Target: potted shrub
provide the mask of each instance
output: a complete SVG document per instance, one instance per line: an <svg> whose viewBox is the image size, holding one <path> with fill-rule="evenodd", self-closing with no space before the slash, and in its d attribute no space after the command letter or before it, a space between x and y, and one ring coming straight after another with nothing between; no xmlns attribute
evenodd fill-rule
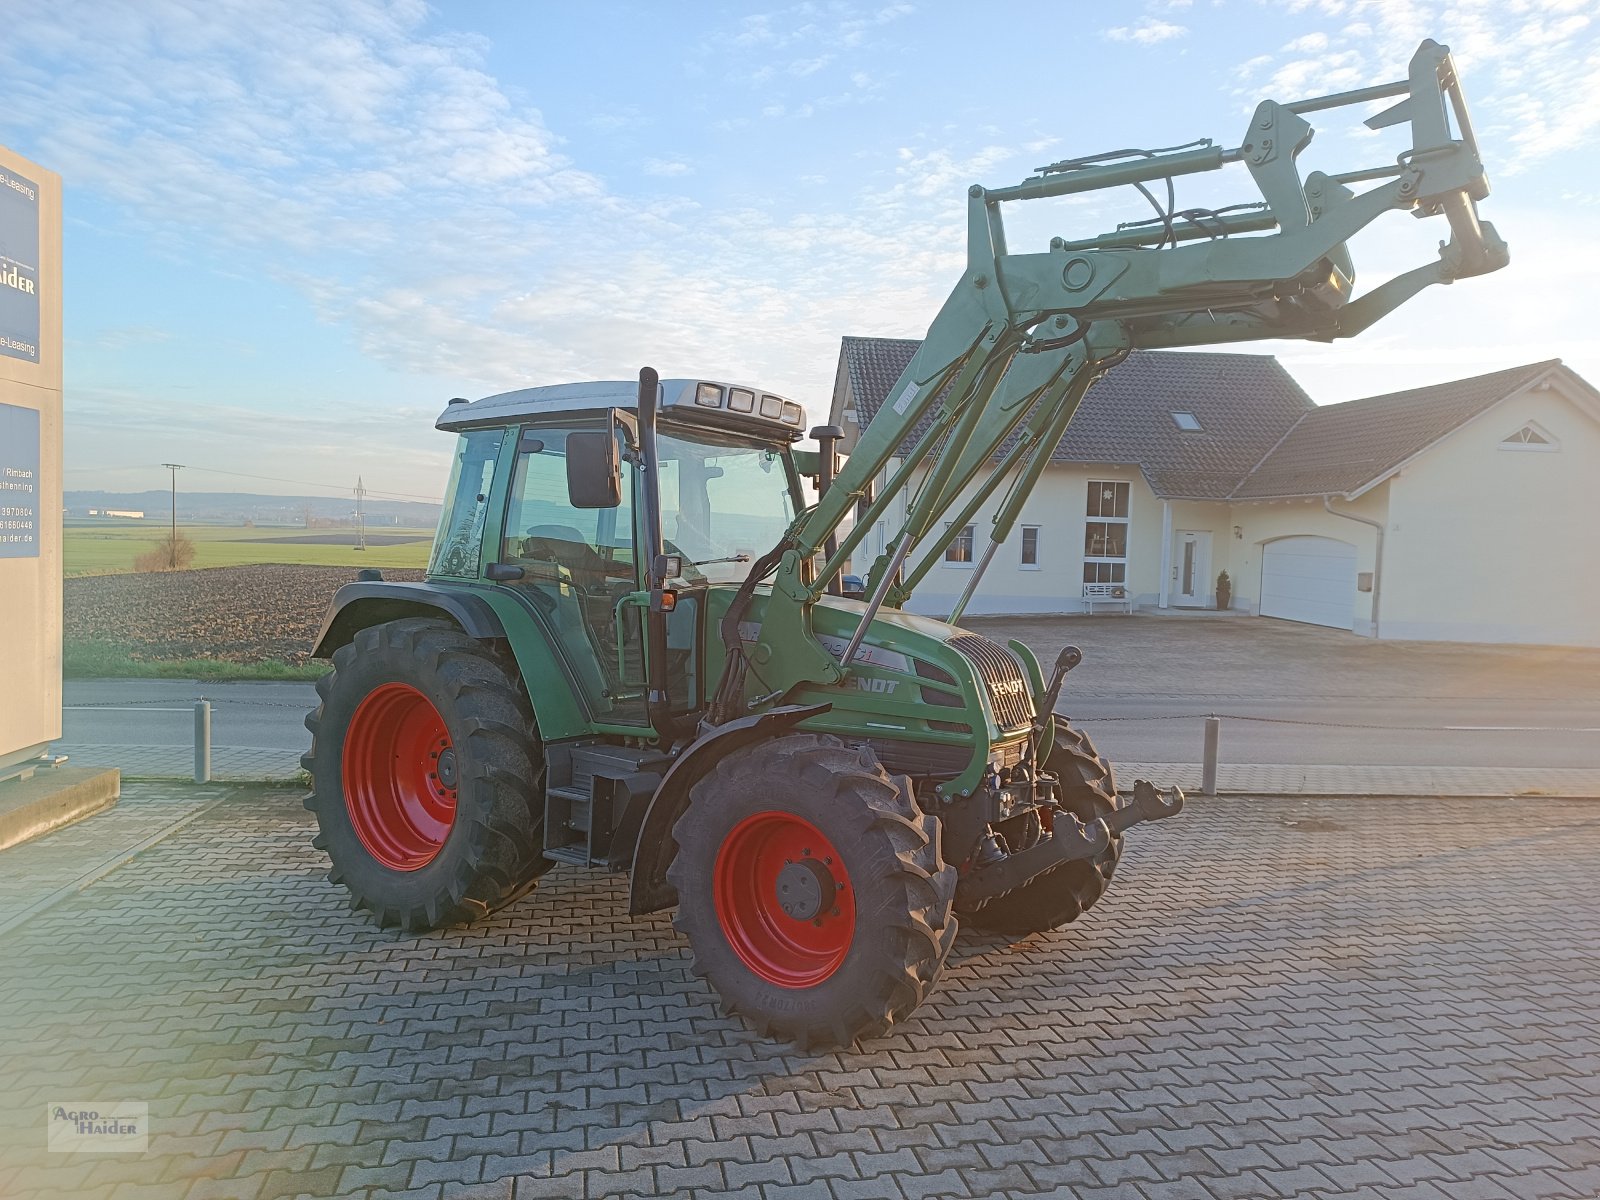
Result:
<svg viewBox="0 0 1600 1200"><path fill-rule="evenodd" d="M1232 589L1231 580L1226 570L1219 572L1216 582L1216 609L1221 610L1226 610L1230 608L1231 604Z"/></svg>

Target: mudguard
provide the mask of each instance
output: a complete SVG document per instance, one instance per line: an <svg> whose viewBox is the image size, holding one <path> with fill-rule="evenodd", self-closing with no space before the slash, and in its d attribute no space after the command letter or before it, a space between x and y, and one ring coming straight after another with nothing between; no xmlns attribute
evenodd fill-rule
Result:
<svg viewBox="0 0 1600 1200"><path fill-rule="evenodd" d="M727 722L702 735L678 756L656 790L641 822L631 870L629 914L639 915L671 906L678 896L665 877L676 851L671 829L688 806L690 788L718 758L755 742L774 737L804 720L831 710L831 703L783 706Z"/></svg>
<svg viewBox="0 0 1600 1200"><path fill-rule="evenodd" d="M405 617L439 615L448 617L470 637L482 639L507 637L498 615L482 598L456 587L443 587L429 583L362 581L341 586L332 600L312 650L313 657L328 658L339 648L351 641L360 629L376 624Z"/></svg>

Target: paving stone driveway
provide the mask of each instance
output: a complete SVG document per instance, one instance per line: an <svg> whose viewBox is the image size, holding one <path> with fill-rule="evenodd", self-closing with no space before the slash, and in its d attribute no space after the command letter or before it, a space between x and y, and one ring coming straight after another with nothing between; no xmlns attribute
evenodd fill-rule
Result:
<svg viewBox="0 0 1600 1200"><path fill-rule="evenodd" d="M193 1198L295 1196L558 1197L725 1193L766 1199L1044 1194L1157 1198L1287 1196L1520 1197L1600 1195L1600 806L1566 801L1210 801L1133 837L1116 886L1089 920L1029 942L963 939L940 990L912 1022L853 1053L806 1054L758 1039L719 1012L664 915L628 920L615 878L558 868L531 898L477 928L424 938L379 931L350 915L326 882L296 793L250 789L208 809L103 879L0 936L0 1195ZM51 1101L148 1100L154 1129L147 1155L46 1155L43 1105Z"/></svg>

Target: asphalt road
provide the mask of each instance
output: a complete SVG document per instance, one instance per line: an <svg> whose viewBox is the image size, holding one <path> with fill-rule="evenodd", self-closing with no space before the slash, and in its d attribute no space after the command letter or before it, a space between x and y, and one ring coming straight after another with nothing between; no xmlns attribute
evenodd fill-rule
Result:
<svg viewBox="0 0 1600 1200"><path fill-rule="evenodd" d="M1252 764L1508 767L1600 767L1600 698L1551 701L1504 699L1287 698L1267 702L1197 696L1073 698L1070 685L1059 707L1090 732L1101 749L1115 761L1197 763L1201 757L1204 713L1223 715L1219 760L1225 763ZM67 681L64 742L83 744L190 745L193 733L192 704L203 696L213 702L212 732L214 746L279 748L299 754L309 745L302 717L317 703L313 685L300 683L201 683L177 680Z"/></svg>
<svg viewBox="0 0 1600 1200"><path fill-rule="evenodd" d="M179 680L67 680L64 689L63 742L76 744L193 745L193 704L200 699L212 700L212 737L214 746L279 748L301 753L310 745L303 718L317 701L312 683L273 682L220 683Z"/></svg>
<svg viewBox="0 0 1600 1200"><path fill-rule="evenodd" d="M1201 759L1205 713L1222 716L1218 761L1239 764L1600 768L1600 703L1506 701L1287 699L1259 702L1183 697L1167 700L1094 698L1075 703L1069 694L1058 707L1091 734L1098 748L1114 761L1194 763Z"/></svg>

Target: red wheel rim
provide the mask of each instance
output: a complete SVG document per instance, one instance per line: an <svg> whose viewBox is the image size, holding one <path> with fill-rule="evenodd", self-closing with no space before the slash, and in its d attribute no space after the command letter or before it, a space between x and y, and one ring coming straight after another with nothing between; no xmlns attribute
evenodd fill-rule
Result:
<svg viewBox="0 0 1600 1200"><path fill-rule="evenodd" d="M452 828L457 804L457 763L446 725L434 705L418 690L404 683L387 683L373 690L359 703L346 732L342 757L343 788L351 823L364 846L383 866L402 871L418 870L438 856Z"/></svg>
<svg viewBox="0 0 1600 1200"><path fill-rule="evenodd" d="M848 875L837 849L810 822L788 813L767 810L744 819L729 834L716 855L713 890L716 912L725 937L744 965L767 982L795 990L812 987L831 977L844 961L853 940L856 912Z"/></svg>

